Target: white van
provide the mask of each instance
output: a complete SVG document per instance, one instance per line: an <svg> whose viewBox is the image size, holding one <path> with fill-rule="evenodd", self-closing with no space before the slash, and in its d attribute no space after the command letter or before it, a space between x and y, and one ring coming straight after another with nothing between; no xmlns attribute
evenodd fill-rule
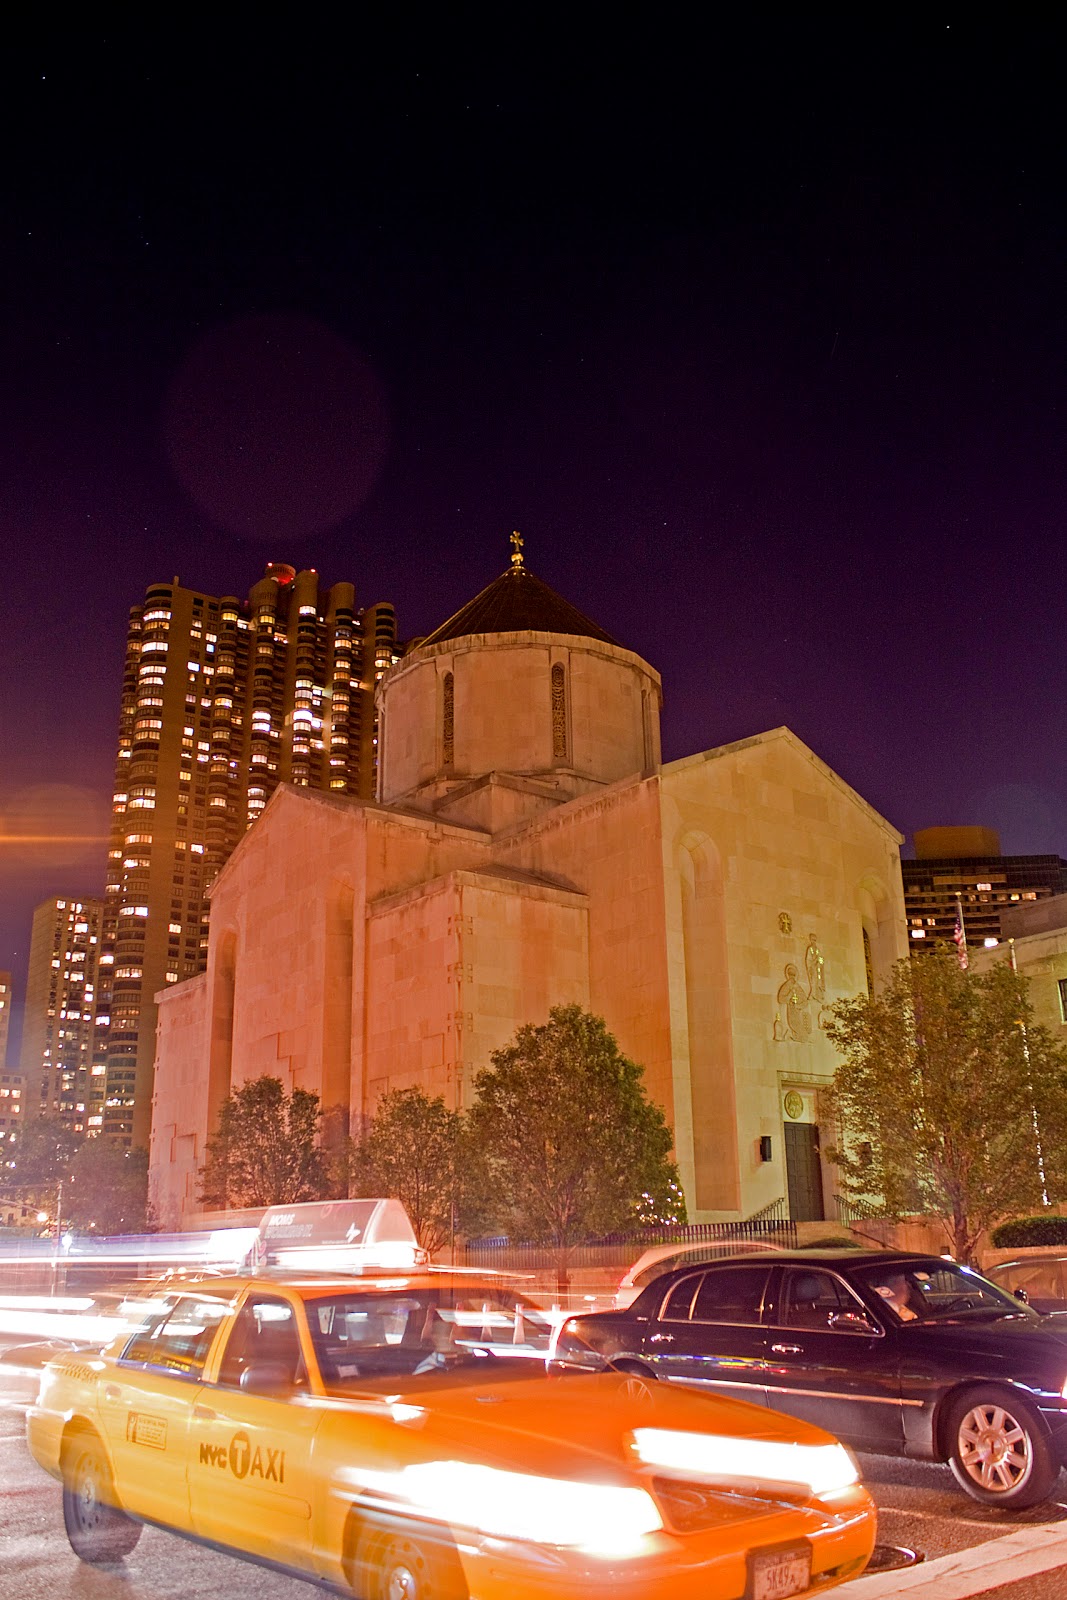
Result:
<svg viewBox="0 0 1067 1600"><path fill-rule="evenodd" d="M678 1267L720 1258L777 1249L777 1245L759 1241L740 1239L735 1241L720 1241L715 1243L667 1244L653 1247L643 1253L622 1278L615 1293L613 1303L615 1309L626 1309L654 1279Z"/></svg>

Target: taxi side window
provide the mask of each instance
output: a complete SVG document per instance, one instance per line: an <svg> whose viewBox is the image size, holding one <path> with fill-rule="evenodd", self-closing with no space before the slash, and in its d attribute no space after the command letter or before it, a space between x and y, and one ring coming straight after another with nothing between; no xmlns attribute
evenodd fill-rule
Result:
<svg viewBox="0 0 1067 1600"><path fill-rule="evenodd" d="M219 1369L218 1383L230 1387L241 1387L244 1373L251 1367L267 1365L284 1367L291 1383L295 1386L305 1381L305 1371L294 1310L289 1301L266 1295L252 1295L245 1301L230 1332Z"/></svg>
<svg viewBox="0 0 1067 1600"><path fill-rule="evenodd" d="M784 1326L814 1329L829 1329L831 1317L840 1312L851 1312L865 1315L865 1309L838 1278L829 1272L794 1269L786 1272Z"/></svg>
<svg viewBox="0 0 1067 1600"><path fill-rule="evenodd" d="M743 1266L715 1268L705 1273L694 1303L691 1316L694 1322L758 1325L761 1320L763 1301L769 1274L768 1267Z"/></svg>
<svg viewBox="0 0 1067 1600"><path fill-rule="evenodd" d="M202 1373L215 1333L229 1309L228 1302L210 1297L181 1297L159 1318L137 1329L122 1353L121 1361L160 1368L179 1376L196 1378Z"/></svg>

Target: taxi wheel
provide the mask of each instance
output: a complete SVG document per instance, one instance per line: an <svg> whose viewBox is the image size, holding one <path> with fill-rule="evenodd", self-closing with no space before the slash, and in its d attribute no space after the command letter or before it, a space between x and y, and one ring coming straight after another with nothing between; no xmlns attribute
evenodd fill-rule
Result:
<svg viewBox="0 0 1067 1600"><path fill-rule="evenodd" d="M1061 1470L1040 1424L1026 1404L1006 1392L992 1389L972 1392L960 1398L948 1416L949 1465L960 1486L976 1500L1019 1510L1047 1500Z"/></svg>
<svg viewBox="0 0 1067 1600"><path fill-rule="evenodd" d="M89 1432L76 1435L65 1453L63 1465L63 1510L65 1527L70 1545L80 1559L91 1564L111 1564L119 1561L133 1550L142 1534L142 1525L130 1519L114 1505L110 1475L102 1447L97 1437Z"/></svg>
<svg viewBox="0 0 1067 1600"><path fill-rule="evenodd" d="M455 1546L445 1528L383 1518L381 1523L366 1526L357 1546L353 1587L360 1600L468 1600L469 1593Z"/></svg>

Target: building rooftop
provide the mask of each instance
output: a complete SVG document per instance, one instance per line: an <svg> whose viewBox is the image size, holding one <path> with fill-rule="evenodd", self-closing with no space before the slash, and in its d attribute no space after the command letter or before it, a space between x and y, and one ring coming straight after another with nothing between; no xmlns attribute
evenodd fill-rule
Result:
<svg viewBox="0 0 1067 1600"><path fill-rule="evenodd" d="M622 649L619 642L522 565L513 565L422 641L422 645L436 644L469 635L520 632L531 632L572 635L594 639Z"/></svg>

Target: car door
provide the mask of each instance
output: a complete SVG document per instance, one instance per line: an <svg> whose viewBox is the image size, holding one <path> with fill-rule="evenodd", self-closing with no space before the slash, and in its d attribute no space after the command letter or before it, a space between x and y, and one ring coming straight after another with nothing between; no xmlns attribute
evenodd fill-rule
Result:
<svg viewBox="0 0 1067 1600"><path fill-rule="evenodd" d="M899 1363L894 1342L840 1276L829 1270L804 1266L783 1267L773 1306L768 1309L768 1365L766 1378L769 1406L821 1426L857 1448L900 1454L904 1448Z"/></svg>
<svg viewBox="0 0 1067 1600"><path fill-rule="evenodd" d="M277 1292L249 1290L228 1333L212 1377L198 1393L192 1419L189 1461L190 1512L196 1535L302 1570L311 1566L312 1440L323 1415L321 1405L308 1394L306 1361L296 1302Z"/></svg>
<svg viewBox="0 0 1067 1600"><path fill-rule="evenodd" d="M765 1404L766 1334L761 1322L764 1299L771 1273L767 1265L724 1263L689 1273L666 1288L656 1316L650 1322L642 1340L643 1353L658 1377L730 1394L757 1404Z"/></svg>
<svg viewBox="0 0 1067 1600"><path fill-rule="evenodd" d="M187 1481L190 1429L200 1380L217 1333L232 1308L227 1298L191 1293L169 1301L133 1335L101 1385L99 1415L113 1463L117 1491L123 1507L137 1514L187 1531L189 1511Z"/></svg>

